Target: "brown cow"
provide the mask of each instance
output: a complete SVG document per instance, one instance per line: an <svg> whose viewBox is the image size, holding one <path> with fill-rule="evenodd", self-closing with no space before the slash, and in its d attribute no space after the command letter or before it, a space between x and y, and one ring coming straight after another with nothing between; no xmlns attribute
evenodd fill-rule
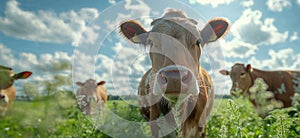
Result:
<svg viewBox="0 0 300 138"><path fill-rule="evenodd" d="M29 77L32 73L33 72L25 71L20 73L14 74L11 68L3 66L0 66L0 108L1 116L5 116L6 113L8 109L13 103L15 99L16 95L16 91L13 85L15 80L20 79L25 79Z"/></svg>
<svg viewBox="0 0 300 138"><path fill-rule="evenodd" d="M274 98L279 101L283 102L283 107L291 107L292 105L292 96L293 98L295 92L300 92L300 78L300 71L281 70L279 71L267 71L254 68L253 69L249 63L246 67L245 65L240 63L236 63L236 64L232 66L231 71L223 70L220 71L221 74L226 75L230 75L232 82L231 95L235 91L239 89L244 93L250 95L249 88L253 86L254 82L257 78L262 78L268 86L267 90L272 92L274 94ZM250 100L255 107L256 104L255 99L250 99Z"/></svg>
<svg viewBox="0 0 300 138"><path fill-rule="evenodd" d="M94 109L99 110L100 108L101 102L106 103L107 101L107 92L105 86L104 87L105 81L101 81L97 83L94 79L89 79L84 82L85 83L80 82L76 82L76 83L79 87L79 88L76 93L76 96L79 107L86 115L91 115L92 113L92 109ZM95 106L92 105L92 102L95 102Z"/></svg>
<svg viewBox="0 0 300 138"><path fill-rule="evenodd" d="M152 27L151 31L146 31L137 20L131 20L124 22L120 25L120 29L126 38L137 44L141 44L150 48L150 57L152 64L152 68L145 73L140 82L138 92L139 96L140 112L146 120L150 120L151 133L153 137L165 136L167 134L171 136L177 135L176 130L177 124L175 120L178 119L181 126L181 137L205 137L205 121L211 110L213 102L214 94L212 83L209 75L200 65L200 60L201 50L204 45L210 42L214 42L221 37L227 32L229 24L225 19L219 18L210 20L200 32L197 28L197 22L187 17L181 10L168 9L162 18L156 19L151 23ZM166 122L159 122L161 113L165 116ZM171 111L177 112L179 116L173 115ZM172 129L169 131L166 129Z"/></svg>

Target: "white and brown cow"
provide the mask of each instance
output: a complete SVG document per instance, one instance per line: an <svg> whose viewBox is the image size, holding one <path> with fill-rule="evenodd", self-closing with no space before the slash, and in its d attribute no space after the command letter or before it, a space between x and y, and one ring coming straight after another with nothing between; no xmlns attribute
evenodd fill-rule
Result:
<svg viewBox="0 0 300 138"><path fill-rule="evenodd" d="M120 26L121 33L128 39L134 43L143 45L150 48L150 57L152 64L152 68L147 71L142 78L139 85L139 98L140 112L146 120L150 120L151 133L153 137L158 137L167 135L172 136L176 135L177 124L181 127L181 137L185 138L190 137L205 137L205 121L211 110L213 102L214 93L211 79L209 75L200 65L200 57L202 48L208 43L216 41L220 38L227 32L229 24L224 18L217 18L210 20L202 30L198 30L196 21L187 17L182 11L173 9L168 9L162 17L154 20L151 24L153 29L146 31L142 25L137 20L131 20L123 22ZM159 120L162 113L167 122L164 126ZM163 131L172 128L169 134L168 131L163 135ZM177 116L170 111L176 111ZM179 124L174 121L180 120ZM178 108L174 107L179 104Z"/></svg>
<svg viewBox="0 0 300 138"><path fill-rule="evenodd" d="M236 63L236 64L232 66L231 71L224 70L220 70L220 73L224 75L229 75L231 78L232 82L231 95L235 91L239 89L244 93L250 95L249 88L253 87L254 81L258 78L262 78L267 85L268 85L268 89L267 90L272 92L274 94L274 98L277 100L282 102L284 108L293 106L292 105L292 100L295 93L296 92L300 93L300 80L299 82L300 75L300 71L281 70L275 71L271 71L261 70L256 68L252 68L252 67L249 63L246 67L245 65L240 63ZM250 99L250 100L255 107L256 104L255 99Z"/></svg>
<svg viewBox="0 0 300 138"><path fill-rule="evenodd" d="M9 107L12 106L13 102L15 101L16 95L16 90L13 85L15 80L20 79L25 79L29 77L32 73L33 72L25 71L20 73L14 74L11 68L3 66L0 66L0 108L1 116L5 116L6 113Z"/></svg>
<svg viewBox="0 0 300 138"><path fill-rule="evenodd" d="M91 114L96 111L92 111L93 109L96 110L100 110L100 105L101 107L102 102L105 103L107 102L107 91L104 85L105 83L105 81L101 81L97 83L94 79L89 79L84 82L85 83L80 82L76 82L76 83L79 87L79 88L76 93L77 102L79 106L80 109L87 115L91 115ZM94 105L93 103L94 101Z"/></svg>

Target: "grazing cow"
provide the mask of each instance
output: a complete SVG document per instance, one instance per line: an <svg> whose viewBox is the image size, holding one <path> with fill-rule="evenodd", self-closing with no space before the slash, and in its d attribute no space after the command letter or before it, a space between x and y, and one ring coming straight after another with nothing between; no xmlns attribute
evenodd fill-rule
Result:
<svg viewBox="0 0 300 138"><path fill-rule="evenodd" d="M5 116L6 112L8 109L13 103L16 97L16 91L13 85L15 80L20 79L25 79L29 77L32 73L33 72L25 71L20 73L14 74L11 68L3 66L0 66L0 108L1 116Z"/></svg>
<svg viewBox="0 0 300 138"><path fill-rule="evenodd" d="M76 96L79 107L86 115L91 115L92 113L92 109L94 109L99 110L100 108L101 103L100 102L106 103L107 101L107 92L105 86L104 87L105 81L101 81L97 83L94 79L89 79L84 82L85 83L80 82L76 82L76 83L79 87L79 88L76 93ZM92 102L95 102L95 106L92 105Z"/></svg>
<svg viewBox="0 0 300 138"><path fill-rule="evenodd" d="M200 65L200 60L201 50L205 44L216 41L227 32L229 24L225 19L219 18L210 20L204 28L200 32L197 28L197 22L187 17L181 10L170 9L165 12L162 18L155 19L151 24L153 29L146 31L137 20L124 21L120 26L121 33L128 39L134 43L143 45L150 48L150 56L152 67L145 73L140 82L138 90L139 98L140 112L146 120L150 120L151 133L153 137L157 137L164 136L163 132L167 129L172 128L169 136L177 135L176 130L177 125L176 119L180 120L181 133L181 137L205 137L205 121L211 110L213 102L214 94L211 78L208 74ZM163 114L167 123L165 126L159 122L161 113ZM177 112L175 116L171 111Z"/></svg>
<svg viewBox="0 0 300 138"><path fill-rule="evenodd" d="M282 102L284 108L293 106L292 105L292 97L294 96L295 92L300 92L300 71L291 71L287 70L273 71L267 71L254 68L249 64L246 67L245 65L240 63L236 63L236 64L232 66L231 71L224 70L220 70L220 73L224 75L230 75L232 82L231 94L234 95L233 92L239 89L244 93L250 95L249 88L253 86L254 82L257 78L262 78L268 86L267 90L272 92L274 94L274 98L277 100ZM255 107L256 104L255 99L250 99L250 100Z"/></svg>

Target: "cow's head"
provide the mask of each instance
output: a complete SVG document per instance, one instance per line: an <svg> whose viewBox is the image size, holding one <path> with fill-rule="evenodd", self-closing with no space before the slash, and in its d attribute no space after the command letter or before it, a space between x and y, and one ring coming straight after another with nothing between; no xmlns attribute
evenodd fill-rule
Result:
<svg viewBox="0 0 300 138"><path fill-rule="evenodd" d="M77 94L82 95L84 95L88 97L88 100L90 100L90 98L95 98L94 95L96 93L97 89L97 87L105 84L105 81L95 82L97 81L93 79L89 79L84 82L76 82L76 85L80 87L78 90Z"/></svg>
<svg viewBox="0 0 300 138"><path fill-rule="evenodd" d="M235 95L235 92L239 90L242 92L248 92L249 88L253 85L253 81L252 78L251 73L253 70L253 69L249 63L247 66L244 66L244 64L236 63L237 64L233 65L231 71L224 70L220 70L220 73L223 75L229 75L232 81L232 89L231 87L230 93L233 95Z"/></svg>
<svg viewBox="0 0 300 138"><path fill-rule="evenodd" d="M5 67L4 66L0 66L0 89L4 89L8 88L12 86L15 80L21 79L25 79L29 77L32 73L33 72L26 71L15 74L13 73L11 68Z"/></svg>
<svg viewBox="0 0 300 138"><path fill-rule="evenodd" d="M217 40L227 32L229 24L225 19L219 18L210 20L202 30L197 30L197 23L194 19L187 18L183 12L174 10L169 10L164 14L162 18L155 19L151 24L153 28L149 31L146 31L142 25L137 20L130 20L122 23L120 26L121 33L128 39L134 43L143 45L150 48L150 58L152 62L152 75L150 79L150 89L152 89L154 95L177 96L180 94L199 94L199 88L197 80L199 80L199 63L202 47L206 44Z"/></svg>

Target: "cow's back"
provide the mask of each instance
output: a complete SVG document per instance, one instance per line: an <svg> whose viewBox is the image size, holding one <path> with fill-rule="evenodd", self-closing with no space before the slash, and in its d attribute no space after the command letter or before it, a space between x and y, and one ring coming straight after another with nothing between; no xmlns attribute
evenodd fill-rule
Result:
<svg viewBox="0 0 300 138"><path fill-rule="evenodd" d="M268 89L266 90L273 92L274 94L275 99L280 101L283 103L283 107L291 107L292 105L292 98L297 90L296 88L299 87L300 81L300 72L298 71L264 71L256 69L255 70L255 78L262 78L267 85L268 85Z"/></svg>

